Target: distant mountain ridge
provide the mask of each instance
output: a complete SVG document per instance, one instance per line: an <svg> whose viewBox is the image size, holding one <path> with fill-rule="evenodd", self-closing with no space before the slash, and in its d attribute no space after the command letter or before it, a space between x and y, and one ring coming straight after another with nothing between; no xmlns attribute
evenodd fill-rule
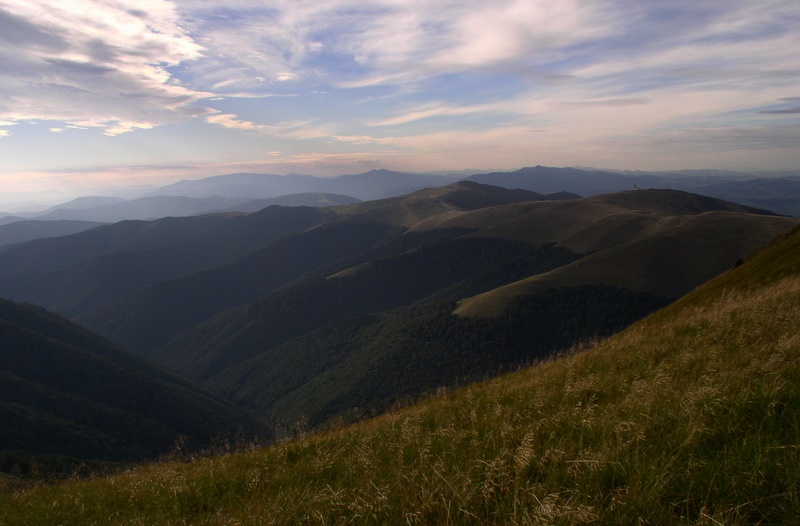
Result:
<svg viewBox="0 0 800 526"><path fill-rule="evenodd" d="M377 170L359 174L324 177L296 174L281 175L250 173L235 173L182 181L150 190L134 198L127 191L126 198L95 196L82 197L37 213L16 214L23 218L84 220L110 222L128 219L153 219L169 216L182 216L223 211L254 211L262 199L264 206L275 204L298 206L327 206L344 204L349 200L375 200L407 194L420 189L446 186L456 180L465 180L513 189L525 189L544 194L567 192L585 197L635 189L676 189L706 195L784 214L800 216L800 175L794 172L778 172L761 174L716 170L687 170L668 172L616 171L581 168L534 166L506 172L475 173L475 169L454 173L417 173ZM18 219L0 217L0 223Z"/></svg>
<svg viewBox="0 0 800 526"><path fill-rule="evenodd" d="M520 188L546 193L557 191L568 191L587 197L600 194L618 192L636 189L667 189L680 190L722 199L757 208L767 209L780 214L800 216L800 174L770 174L756 176L738 172L703 170L668 172L614 172L601 170L536 166L509 172L500 172L471 175L467 180L513 188Z"/></svg>
<svg viewBox="0 0 800 526"><path fill-rule="evenodd" d="M201 198L191 198L183 196L154 196L140 198L128 201L116 201L110 204L81 208L57 208L35 218L42 220L77 219L110 223L125 220L149 220L172 216L189 216L212 212L227 210L242 202L244 198L226 198L217 196Z"/></svg>
<svg viewBox="0 0 800 526"><path fill-rule="evenodd" d="M35 240L15 247L0 247L0 296L43 305L71 316L93 305L114 299L119 295L166 280L201 271L244 255L262 243L267 243L286 235L330 220L336 216L319 208L297 207L269 207L253 214L222 214L180 218L166 218L151 222L126 221L59 238Z"/></svg>
<svg viewBox="0 0 800 526"><path fill-rule="evenodd" d="M272 198L291 194L314 193L328 193L349 195L361 200L371 200L397 196L428 187L443 186L452 182L453 178L437 175L398 172L387 170L372 170L366 173L331 177L320 177L298 174L281 175L248 173L239 173L215 176L197 180L186 180L162 187L150 194L198 197L206 197L216 195L227 197L248 196L252 198Z"/></svg>
<svg viewBox="0 0 800 526"><path fill-rule="evenodd" d="M289 194L271 198L254 200L251 195L224 197L217 196L205 197L168 196L160 195L129 200L115 201L111 204L73 208L60 207L36 217L39 221L66 220L79 220L111 223L126 220L152 220L167 217L182 217L223 212L255 212L272 205L289 206L313 206L320 207L354 203L360 201L350 196L317 192L318 193Z"/></svg>
<svg viewBox="0 0 800 526"><path fill-rule="evenodd" d="M93 228L102 224L98 222L61 220L57 221L22 220L17 221L6 224L0 224L0 246L28 241L42 238L55 237L77 233Z"/></svg>

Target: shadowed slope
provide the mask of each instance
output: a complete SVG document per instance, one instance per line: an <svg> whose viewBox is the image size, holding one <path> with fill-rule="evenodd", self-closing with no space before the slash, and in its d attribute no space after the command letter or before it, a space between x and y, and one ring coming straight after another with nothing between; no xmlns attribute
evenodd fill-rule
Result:
<svg viewBox="0 0 800 526"><path fill-rule="evenodd" d="M254 453L207 459L196 463L149 466L115 477L0 497L0 513L9 525L42 522L70 524L98 522L112 524L189 522L211 524L241 522L403 524L796 524L800 519L800 455L800 341L796 335L800 320L800 231L796 230L750 257L745 263L585 353L549 362L424 402L360 424L276 445ZM75 506L86 499L92 506Z"/></svg>
<svg viewBox="0 0 800 526"><path fill-rule="evenodd" d="M11 299L39 304L67 316L74 317L95 306L149 285L212 267L245 254L254 248L294 232L334 219L334 215L324 210L309 208L270 207L252 214L224 214L185 218L167 218L151 222L127 221L109 225L71 236L35 241L13 247L0 248L0 294Z"/></svg>
<svg viewBox="0 0 800 526"><path fill-rule="evenodd" d="M233 398L280 422L306 417L313 426L358 407L381 411L395 401L444 385L485 377L502 368L540 359L583 340L606 336L660 307L709 278L732 267L738 259L799 222L794 219L752 213L752 209L704 197L674 191L640 191L579 200L498 205L471 211L448 209L444 201L453 197L452 188L424 192L443 212L422 221L398 239L419 237L425 244L387 256L373 257L285 287L258 301L221 314L165 343L151 357L212 384ZM367 213L406 210L409 200L359 204ZM453 316L454 301L483 291L479 297L462 301L458 314L470 314L469 318ZM427 229L441 217L449 218L440 224L472 228ZM594 251L582 256L563 247L581 247ZM450 238L424 237L453 231ZM520 241L551 241L537 245Z"/></svg>
<svg viewBox="0 0 800 526"><path fill-rule="evenodd" d="M21 220L5 225L0 225L0 246L28 241L36 239L56 237L78 233L101 225L101 223L85 221L55 221Z"/></svg>
<svg viewBox="0 0 800 526"><path fill-rule="evenodd" d="M275 240L220 266L157 283L105 304L96 305L76 318L99 333L136 351L147 355L182 332L225 310L254 301L276 289L302 277L322 273L332 267L362 262L384 248L391 253L404 251L414 247L398 241L407 228L428 217L462 210L458 206L469 200L471 206L476 207L543 197L533 193L457 183L447 188L424 190L402 197L321 210L316 213L334 215L334 219Z"/></svg>
<svg viewBox="0 0 800 526"><path fill-rule="evenodd" d="M252 428L249 418L193 382L161 367L146 361L59 317L36 307L0 300L0 412L2 416L0 454L18 451L25 455L47 455L81 459L136 460L167 452L182 435L194 446L207 446L214 437Z"/></svg>

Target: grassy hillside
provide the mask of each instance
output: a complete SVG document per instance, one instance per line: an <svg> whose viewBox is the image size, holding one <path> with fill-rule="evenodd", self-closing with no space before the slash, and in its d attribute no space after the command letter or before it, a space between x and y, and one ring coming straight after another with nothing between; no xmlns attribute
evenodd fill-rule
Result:
<svg viewBox="0 0 800 526"><path fill-rule="evenodd" d="M331 324L275 347L265 349L253 358L233 365L208 379L208 383L243 405L251 408L280 426L291 426L302 419L311 428L332 420L351 419L361 414L379 413L441 387L460 385L494 376L501 371L547 357L578 342L607 336L668 303L669 299L608 287L577 287L556 290L528 298L503 317L489 320L458 317L452 314L453 304L425 304L354 318Z"/></svg>
<svg viewBox="0 0 800 526"><path fill-rule="evenodd" d="M468 316L494 316L511 307L516 298L561 287L600 284L607 284L642 292L675 297L682 295L715 276L764 244L765 240L771 239L785 232L798 222L793 218L761 216L754 222L754 216L720 211L695 215L662 217L649 231L646 236L631 236L632 239L600 250L545 274L539 274L482 294L464 299L456 312Z"/></svg>
<svg viewBox="0 0 800 526"><path fill-rule="evenodd" d="M189 464L153 464L121 475L0 496L1 524L283 524L797 524L800 520L800 339L800 231L795 230L740 266L594 348L445 395L360 424L282 443L252 453L205 459Z"/></svg>
<svg viewBox="0 0 800 526"><path fill-rule="evenodd" d="M208 446L216 436L254 431L251 419L195 383L138 357L57 316L35 307L0 300L0 455L0 471L30 471L36 463L39 471L66 469L87 460L131 461L151 458L169 451L177 439L183 437L191 447Z"/></svg>

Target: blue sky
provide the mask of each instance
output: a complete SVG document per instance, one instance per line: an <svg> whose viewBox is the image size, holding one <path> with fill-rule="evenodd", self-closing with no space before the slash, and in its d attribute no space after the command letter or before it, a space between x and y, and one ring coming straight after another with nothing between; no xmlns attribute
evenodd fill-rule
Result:
<svg viewBox="0 0 800 526"><path fill-rule="evenodd" d="M655 170L694 168L800 170L800 4L795 0L671 0L499 0L493 1L353 0L185 0L0 0L0 191L86 190L108 185L163 184L176 180L241 171L325 175L362 172L374 168L414 171L517 168L536 165Z"/></svg>

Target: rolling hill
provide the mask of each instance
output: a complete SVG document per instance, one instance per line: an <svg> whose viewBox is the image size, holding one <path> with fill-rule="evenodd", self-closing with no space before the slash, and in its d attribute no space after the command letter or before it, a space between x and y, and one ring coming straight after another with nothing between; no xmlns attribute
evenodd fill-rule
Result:
<svg viewBox="0 0 800 526"><path fill-rule="evenodd" d="M59 221L19 220L8 224L0 225L0 246L28 241L43 238L56 237L78 233L93 228L103 223L84 221L71 221L67 220Z"/></svg>
<svg viewBox="0 0 800 526"><path fill-rule="evenodd" d="M122 223L63 238L31 242L0 252L0 294L55 309L122 346L205 382L238 404L254 409L274 425L288 425L301 418L315 426L364 411L380 411L427 391L471 381L548 356L577 343L610 335L731 267L760 246L798 224L798 220L712 198L671 190L640 190L582 198L566 193L545 195L466 181L391 198L319 209L270 207L253 214L228 214Z"/></svg>
<svg viewBox="0 0 800 526"><path fill-rule="evenodd" d="M24 217L8 214L0 213L0 225L5 225L26 219Z"/></svg>
<svg viewBox="0 0 800 526"><path fill-rule="evenodd" d="M725 273L653 315L588 350L429 399L372 420L281 443L250 453L204 459L190 464L159 463L111 477L0 495L0 514L8 525L44 522L64 524L272 523L451 524L792 524L800 521L800 455L800 342L796 336L800 320L800 230L794 229Z"/></svg>
<svg viewBox="0 0 800 526"><path fill-rule="evenodd" d="M165 217L171 217L190 216L211 213L231 209L248 200L248 197L227 197L213 196L202 198L193 198L182 196L150 196L129 200L119 201L115 200L111 203L88 207L74 208L60 207L36 216L40 220L78 220L111 223L126 220L150 220Z"/></svg>
<svg viewBox="0 0 800 526"><path fill-rule="evenodd" d="M243 255L257 247L295 231L302 230L337 217L321 209L307 208L269 207L259 212L250 214L222 214L183 218L166 218L152 222L126 221L70 236L39 240L12 247L0 247L0 295L15 300L38 304L67 316L74 316L92 307L149 285L206 269Z"/></svg>
<svg viewBox="0 0 800 526"><path fill-rule="evenodd" d="M297 207L302 206L325 207L350 204L360 202L359 199L346 195L317 192L319 193L310 193L290 194L272 198L250 200L228 207L226 211L246 212L247 213L256 212L272 205Z"/></svg>
<svg viewBox="0 0 800 526"><path fill-rule="evenodd" d="M462 232L450 229L409 236L402 235L409 228L432 217L462 212L462 207L477 208L544 198L539 194L523 191L513 191L468 183L457 183L446 189L424 190L401 197L330 208L318 212L336 218L322 224L279 238L225 264L146 287L106 304L99 304L79 315L76 319L101 334L137 352L147 355L179 334L228 309L244 305L294 281L324 273L352 263L360 263L380 255L386 256L409 250L432 239L452 237Z"/></svg>
<svg viewBox="0 0 800 526"><path fill-rule="evenodd" d="M218 195L195 197L164 195L154 195L130 199L95 197L79 198L38 213L29 213L25 216L32 220L53 222L58 221L85 221L111 223L129 220L153 220L166 217L182 217L224 212L256 212L273 205L298 207L305 206L324 207L359 202L359 199L345 195L320 192L313 192L283 195L276 197L254 199L260 192L253 194L246 194L222 197Z"/></svg>
<svg viewBox="0 0 800 526"><path fill-rule="evenodd" d="M358 410L379 411L438 386L477 380L507 367L543 358L578 342L607 336L673 300L734 264L763 244L798 224L796 219L775 216L719 200L676 191L640 191L583 199L531 201L465 209L464 190L486 191L484 187L460 184L423 192L398 208L400 201L368 204L349 219L368 217L411 227L393 241L347 264L331 265L327 270L286 285L251 303L221 313L163 342L149 357L202 380L239 402L284 425L303 417L313 426ZM438 195L434 204L419 198Z"/></svg>
<svg viewBox="0 0 800 526"><path fill-rule="evenodd" d="M48 471L68 471L85 461L138 461L169 452L177 440L187 440L186 447L208 447L214 438L244 432L251 435L255 430L254 420L195 383L128 352L62 318L37 307L0 300L0 434L0 458L3 471L35 469L44 474Z"/></svg>
<svg viewBox="0 0 800 526"><path fill-rule="evenodd" d="M608 193L622 192L634 189L668 189L684 191L725 200L753 207L767 209L780 214L800 216L800 200L799 196L800 182L796 172L757 174L712 170L692 170L672 172L618 172L588 169L535 166L509 172L496 172L471 175L465 180L511 188L521 188L544 193L559 191L569 191L585 197Z"/></svg>

